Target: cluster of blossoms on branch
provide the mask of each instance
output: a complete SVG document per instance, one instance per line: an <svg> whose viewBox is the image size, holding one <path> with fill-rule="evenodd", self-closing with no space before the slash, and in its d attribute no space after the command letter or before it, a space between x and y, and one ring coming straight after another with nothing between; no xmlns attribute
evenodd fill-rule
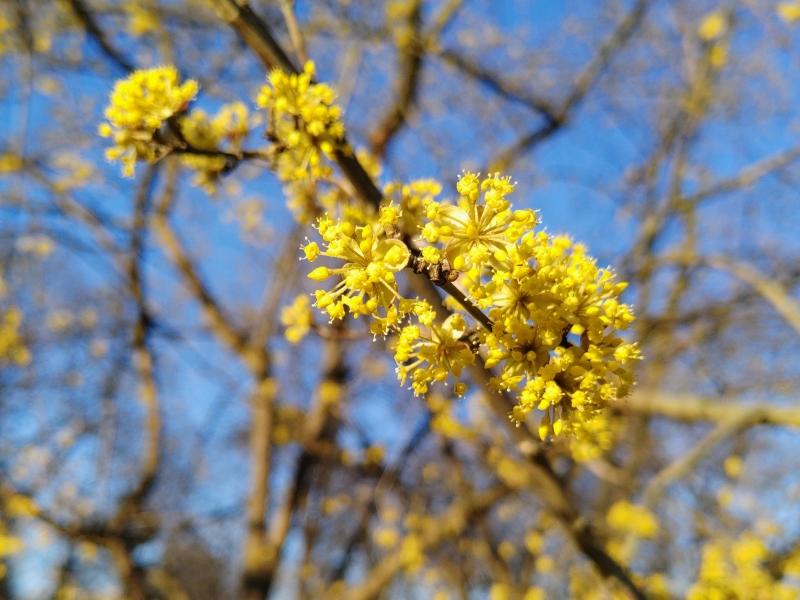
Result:
<svg viewBox="0 0 800 600"><path fill-rule="evenodd" d="M200 85L192 79L182 82L176 69L170 65L153 68L134 71L130 76L115 85L105 112L106 121L99 126L99 135L113 140L113 145L105 151L108 160L121 162L124 176L133 177L137 160L153 163L172 151L180 155L182 163L195 172L195 184L213 193L218 178L230 169L240 156L242 143L250 132L251 124L248 110L243 102L235 102L223 105L213 117L201 109L188 110L198 93Z"/></svg>
<svg viewBox="0 0 800 600"><path fill-rule="evenodd" d="M769 564L770 552L762 540L751 532L746 532L737 539L722 539L712 541L703 548L698 580L692 586L686 596L688 600L704 600L710 598L768 598L776 600L792 600L798 597L797 587L770 572ZM797 556L791 556L782 567L787 579L796 578L800 570L800 561Z"/></svg>
<svg viewBox="0 0 800 600"><path fill-rule="evenodd" d="M608 438L607 407L632 389L632 363L641 356L637 347L619 336L634 320L630 307L618 300L627 285L589 256L584 246L537 229L538 215L531 209L514 210L509 199L515 187L509 177L466 172L457 180L455 200L442 199L443 185L433 180L386 184L381 206L366 205L335 176L334 161L353 152L346 144L342 113L331 87L314 81L315 65L309 61L300 73L271 72L256 101L267 114L266 134L276 175L283 182L290 206L300 222L313 223L320 239L304 246L307 261L326 260L308 274L315 281L335 280L332 286L316 290L314 303L332 322L348 315L368 318L372 334L392 337L398 377L418 395L426 395L435 384L453 384L456 396L467 392L466 369L481 365L491 371L494 389L515 398L512 417L518 424L538 409L540 438L567 433L575 440ZM199 89L195 82L180 83L174 67L138 71L115 87L101 132L116 142L108 157L122 161L127 174L136 160L158 160L159 148L170 131L184 144L182 156L210 182L226 165L214 152L224 138L238 151L249 127L246 107L238 103L224 108L213 118L187 108ZM447 310L404 292L401 273L427 278L448 293ZM307 302L299 301L283 313L293 343L313 328ZM374 178L381 170L374 161L367 161L367 173Z"/></svg>
<svg viewBox="0 0 800 600"><path fill-rule="evenodd" d="M311 241L303 248L308 261L327 256L335 266L318 266L308 276L318 281L336 277L335 287L316 291L316 305L331 318L370 316L372 333L385 334L396 331L395 352L398 377L420 395L426 394L434 383L453 381L458 395L468 389L460 377L466 368L479 361L496 372L493 386L516 397L513 419L521 423L535 408L544 413L539 423L540 437L567 432L580 438L608 406L631 390L633 361L640 357L636 345L625 341L618 335L634 321L631 308L618 300L626 285L616 280L612 271L598 267L582 245L535 229L539 219L533 210L514 210L508 199L514 188L509 178L494 174L484 177L468 172L459 177L456 202L440 200L428 184L421 186L422 200L408 189L400 204L389 203L381 207L371 222L360 223L323 216L316 222L323 246ZM438 320L436 309L424 300L403 296L397 276L403 268L434 277L459 300L445 320ZM417 231L403 234L405 213Z"/></svg>
<svg viewBox="0 0 800 600"><path fill-rule="evenodd" d="M288 74L279 70L272 71L268 77L268 83L261 88L257 98L257 105L266 110L268 116L267 137L276 144L278 151L276 170L278 177L285 181L312 181L331 176L332 169L324 159L332 160L336 150L342 143L345 131L340 107L334 104L336 94L328 85L314 82L315 70L314 62L308 61L301 74Z"/></svg>
<svg viewBox="0 0 800 600"><path fill-rule="evenodd" d="M26 345L20 330L22 323L22 312L16 307L9 307L5 309L0 308L0 365L7 363L23 366L31 362L31 352ZM5 295L5 281L0 274L0 299Z"/></svg>
<svg viewBox="0 0 800 600"><path fill-rule="evenodd" d="M157 142L157 135L163 123L185 110L198 93L199 85L191 79L181 84L177 70L169 65L145 70L135 71L127 78L117 82L111 94L109 104L105 112L107 122L102 123L99 128L100 135L112 139L115 144L105 152L109 160L122 162L125 176L133 176L137 160L152 162L160 156L160 146Z"/></svg>

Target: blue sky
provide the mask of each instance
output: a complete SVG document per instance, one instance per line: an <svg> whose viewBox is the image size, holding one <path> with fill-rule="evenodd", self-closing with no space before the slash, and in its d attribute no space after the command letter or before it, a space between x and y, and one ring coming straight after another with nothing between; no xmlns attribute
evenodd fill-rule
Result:
<svg viewBox="0 0 800 600"><path fill-rule="evenodd" d="M643 61L653 77L680 78L681 69L651 61L636 39L609 71L614 90L580 107L567 128L518 162L516 202L539 210L548 231L565 232L586 243L601 263L614 265L629 246L640 216L624 207L637 205L621 182L632 166L642 163L654 142L658 97L646 78L620 76L626 65ZM170 468L179 474L190 468L199 450L204 454L202 474L175 511L205 513L235 506L247 489L247 459L241 439L247 425L245 370L204 333L197 305L188 302L153 238L148 241L147 286L156 291L154 308L177 330L191 332L182 343L157 336L156 345L168 435L183 441L171 448ZM233 314L258 305L269 284L269 265L292 223L279 186L272 177L247 166L232 174L216 198L184 185L173 221L213 290ZM110 69L102 76L80 70L58 76L63 90L53 98L37 93L46 64L34 57L34 79L24 78L24 60L6 57L0 63L5 79L20 82L8 88L0 121L0 148L16 148L33 157L66 153L97 166L105 182L76 190L77 198L116 220L129 215L133 190L144 169L139 167L135 181L122 179L117 165L109 165L101 158L105 141L93 136L114 79L121 74ZM742 165L774 154L797 143L797 40L775 21L762 22L742 9L732 48L764 48L771 36L784 35L786 46L759 57L773 71L773 104L761 94L759 71L730 109L718 111L705 123L691 150L694 163L705 166L709 181L736 173ZM386 176L450 177L466 166L484 164L487 158L481 127L495 128L500 139L511 141L535 119L517 106L498 108L488 95L485 107L466 98L449 111L447 103L459 101L439 84L458 80L439 66L428 66L422 83L448 99L436 112L422 114L393 143ZM478 53L486 64L509 64L508 48L518 44L549 47L544 57L523 55L516 60L543 60L543 72L575 74L608 29L608 22L597 17L598 3L586 1L483 2L450 28L446 43L459 45L464 26L477 20L505 31L510 41ZM711 253L770 252L782 257L797 256L800 213L793 181L770 176L752 190L711 202L701 213L704 250ZM116 277L107 260L73 248L61 248L47 260L43 302L28 296L34 316L65 306L105 302ZM390 381L362 382L354 398L353 420L391 451L407 438L417 421L414 402ZM388 52L366 46L361 57L363 68L348 104L347 122L356 137L376 116L389 88ZM1 210L3 232L43 230L93 248L92 235L51 212L53 198L39 186L26 187L26 201L38 211ZM208 86L196 104L209 110L234 97L251 102L264 77L258 65L246 54L225 72L226 86ZM272 343L278 370L296 385L287 395L293 402L306 402L315 378L316 348L308 344L296 349L277 339ZM58 373L71 364L82 371L89 387L98 384L102 372L83 349L66 342L39 366L43 373ZM247 198L260 198L271 242L262 246L243 241L241 227L231 215ZM54 421L84 403L88 415L98 404L84 392L52 385L37 392ZM19 442L35 433L38 421L23 402L0 427L0 432ZM321 78L335 81L343 47L311 45L311 53L319 61ZM30 574L55 557L42 552L21 572L17 582L33 596L43 583ZM207 51L227 50L233 41L227 29L218 35L177 42L188 48L206 44ZM566 18L593 33L590 45L558 38ZM209 80L214 71L210 63L184 62L177 53L186 76ZM145 43L131 53L141 65L155 65L165 59ZM670 8L659 2L649 17L673 34ZM447 163L426 150L425 137L430 131L446 151ZM77 470L99 447L89 440L74 460ZM541 86L542 92L556 102L563 97L564 85ZM349 360L355 367L375 351L360 345ZM93 44L83 46L86 62L103 61ZM56 114L63 109L71 116L68 128L60 132ZM97 483L90 468L81 484L86 493ZM129 447L117 467L131 466L135 449ZM726 284L710 280L708 290L722 295ZM8 193L14 181L0 181L0 193ZM210 430L208 440L194 440L194 433ZM223 552L233 534L215 542ZM115 40L127 51L130 40L122 35ZM131 420L140 418L135 406L126 407ZM87 144L73 145L79 133L87 135ZM55 42L66 52L75 39ZM674 231L660 243L668 244L676 239ZM262 143L256 132L250 144Z"/></svg>

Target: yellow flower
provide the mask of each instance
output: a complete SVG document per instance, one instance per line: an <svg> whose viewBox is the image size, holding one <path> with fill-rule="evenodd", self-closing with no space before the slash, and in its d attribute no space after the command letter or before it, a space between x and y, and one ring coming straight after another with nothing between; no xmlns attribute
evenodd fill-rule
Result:
<svg viewBox="0 0 800 600"><path fill-rule="evenodd" d="M800 20L800 1L797 0L789 2L783 2L777 5L777 12L781 19L791 24Z"/></svg>
<svg viewBox="0 0 800 600"><path fill-rule="evenodd" d="M633 535L640 538L648 539L652 539L658 534L659 528L658 522L655 517L646 507L625 501L620 501L613 504L609 510L606 518L608 526L620 533Z"/></svg>
<svg viewBox="0 0 800 600"><path fill-rule="evenodd" d="M724 472L730 479L736 479L740 477L743 471L744 462L740 456L733 455L726 458L723 465Z"/></svg>
<svg viewBox="0 0 800 600"><path fill-rule="evenodd" d="M4 153L0 153L0 174L5 174L19 171L23 168L24 164L23 158L16 154L6 152Z"/></svg>
<svg viewBox="0 0 800 600"><path fill-rule="evenodd" d="M422 228L422 235L430 243L442 243L445 248L445 254L453 267L458 270L479 269L491 261L502 263L506 257L509 246L537 223L535 212L529 210L511 211L506 197L514 188L509 179L496 174L481 180L477 174L467 172L460 177L456 188L460 195L457 205L427 201L427 217L431 220ZM479 202L482 191L484 202Z"/></svg>
<svg viewBox="0 0 800 600"><path fill-rule="evenodd" d="M190 146L190 150L181 152L181 162L196 172L194 183L210 193L215 192L217 181L231 166L229 157L223 155L222 151L234 155L241 150L241 143L249 132L247 107L239 101L229 104L223 105L214 117L210 117L205 111L197 109L182 117L179 122L180 131L184 139ZM193 148L202 152L192 152Z"/></svg>
<svg viewBox="0 0 800 600"><path fill-rule="evenodd" d="M706 15L702 20L698 28L698 36L704 41L709 42L717 40L725 34L728 28L728 20L724 12L720 10L716 10Z"/></svg>
<svg viewBox="0 0 800 600"><path fill-rule="evenodd" d="M18 308L13 307L4 311L0 311L0 364L7 362L22 366L27 365L31 359L31 355L20 332L20 328L22 321L22 313Z"/></svg>
<svg viewBox="0 0 800 600"><path fill-rule="evenodd" d="M398 322L404 311L399 301L403 300L397 289L395 274L407 265L410 255L408 248L402 241L386 237L386 226L397 220L400 215L384 209L378 222L357 227L347 221L334 222L325 216L318 221L317 227L325 245L324 251L306 245L307 252L314 257L323 256L343 261L340 267L318 267L309 274L309 278L320 281L336 275L342 279L331 291L317 290L315 305L326 312L331 319L341 319L347 311L355 316L368 315L373 319L373 330L377 333L384 333Z"/></svg>
<svg viewBox="0 0 800 600"><path fill-rule="evenodd" d="M794 599L798 597L796 588L787 583L780 577L776 577L770 572L767 560L769 552L763 541L751 533L744 533L738 540L721 539L712 541L703 548L702 558L697 580L686 595L689 600L700 600L708 598L759 598Z"/></svg>
<svg viewBox="0 0 800 600"><path fill-rule="evenodd" d="M399 205L402 209L403 214L402 227L402 232L410 236L417 235L423 223L427 206L436 200L442 190L442 186L438 181L431 179L421 179L405 184L398 182L389 183L384 188L384 197Z"/></svg>
<svg viewBox="0 0 800 600"><path fill-rule="evenodd" d="M309 331L313 322L309 296L305 294L301 294L296 297L292 304L284 308L281 314L281 323L286 327L285 336L288 341L293 344L299 343Z"/></svg>
<svg viewBox="0 0 800 600"><path fill-rule="evenodd" d="M34 500L26 496L16 494L12 494L6 501L5 507L8 514L14 517L34 517L38 514L39 510Z"/></svg>
<svg viewBox="0 0 800 600"><path fill-rule="evenodd" d="M150 69L135 71L125 79L118 81L113 89L105 115L108 122L101 123L98 131L101 136L112 138L114 145L105 152L109 160L122 162L125 176L132 176L136 160L154 161L163 149L152 138L165 121L185 110L197 94L199 87L196 81L191 80L181 83L177 70L172 66L163 66Z"/></svg>
<svg viewBox="0 0 800 600"><path fill-rule="evenodd" d="M617 282L610 271L598 268L583 247L562 236L554 237L544 232L528 232L514 246L507 248L505 264L491 266L490 277L467 278L465 284L473 300L488 312L494 324L492 332L485 335L487 368L499 367L500 373L494 381L499 388L519 393L519 402L512 416L521 422L534 408L545 412L540 423L540 435L559 434L565 431L575 436L587 438L597 436L596 421L613 401L627 394L632 384L631 363L640 357L638 347L619 338L616 331L625 330L634 319L630 308L617 299L627 285ZM580 433L588 427L592 431L590 435Z"/></svg>
<svg viewBox="0 0 800 600"><path fill-rule="evenodd" d="M395 348L395 359L397 363L397 373L402 385L410 376L412 389L416 395L426 394L432 382L445 382L451 375L458 380L464 367L474 362L475 357L469 345L464 339L467 332L466 320L458 313L447 318L442 325L431 324L429 328L424 329L415 325L409 325L402 329ZM461 386L457 391L465 391Z"/></svg>
<svg viewBox="0 0 800 600"><path fill-rule="evenodd" d="M335 103L335 93L328 85L313 82L315 71L315 64L309 60L300 74L290 74L275 69L268 75L268 84L262 87L257 98L257 105L267 110L269 117L268 136L274 141L278 152L277 175L285 181L316 179L328 177L332 171L322 158L332 159L336 150L341 147L345 132L340 108Z"/></svg>

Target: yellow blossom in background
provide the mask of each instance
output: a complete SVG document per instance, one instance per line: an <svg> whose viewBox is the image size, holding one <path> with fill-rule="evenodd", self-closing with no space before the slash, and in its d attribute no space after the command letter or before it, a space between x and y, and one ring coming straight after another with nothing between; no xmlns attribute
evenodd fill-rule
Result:
<svg viewBox="0 0 800 600"><path fill-rule="evenodd" d="M659 528L658 522L655 517L646 507L625 501L618 501L612 505L608 512L606 519L609 527L621 533L633 535L640 538L647 539L652 539L658 534Z"/></svg>
<svg viewBox="0 0 800 600"><path fill-rule="evenodd" d="M281 322L285 328L285 336L287 340L293 344L299 343L309 332L313 322L310 299L307 294L299 294L290 305L285 307L281 313Z"/></svg>
<svg viewBox="0 0 800 600"><path fill-rule="evenodd" d="M391 548L398 543L400 537L396 528L388 526L380 526L374 530L372 534L376 544L380 547L386 549Z"/></svg>
<svg viewBox="0 0 800 600"><path fill-rule="evenodd" d="M542 550L544 543L544 539L540 532L533 530L526 532L524 540L525 547L533 555L539 554Z"/></svg>
<svg viewBox="0 0 800 600"><path fill-rule="evenodd" d="M14 494L5 500L5 509L10 516L15 517L33 517L37 515L39 510L34 500L29 497L18 494Z"/></svg>
<svg viewBox="0 0 800 600"><path fill-rule="evenodd" d="M19 171L23 168L24 164L23 158L14 153L5 152L0 154L0 174L6 174Z"/></svg>
<svg viewBox="0 0 800 600"><path fill-rule="evenodd" d="M546 600L547 597L544 589L537 587L527 589L523 597L523 600Z"/></svg>
<svg viewBox="0 0 800 600"><path fill-rule="evenodd" d="M732 479L736 479L740 477L743 471L744 464L742 458L739 456L734 455L726 458L723 464L723 470L728 477Z"/></svg>
<svg viewBox="0 0 800 600"><path fill-rule="evenodd" d="M159 16L155 12L149 2L142 0L136 3L126 3L122 6L128 15L128 29L131 35L138 37L150 33L156 32L161 28Z"/></svg>
<svg viewBox="0 0 800 600"><path fill-rule="evenodd" d="M20 331L22 320L22 313L18 308L12 307L4 311L0 309L0 364L6 362L22 366L29 364L31 360L31 354L25 343Z"/></svg>
<svg viewBox="0 0 800 600"><path fill-rule="evenodd" d="M712 598L761 598L773 600L796 600L800 595L797 589L771 573L767 562L769 551L762 540L750 533L745 533L737 540L715 540L704 546L697 580L687 594L687 600L704 600Z"/></svg>
<svg viewBox="0 0 800 600"><path fill-rule="evenodd" d="M535 563L535 567L538 572L546 574L552 572L555 567L555 562L552 556L546 555L542 555L537 557Z"/></svg>
<svg viewBox="0 0 800 600"><path fill-rule="evenodd" d="M794 0L796 1L784 2L779 3L776 10L781 19L782 19L788 23L792 24L800 20L800 1Z"/></svg>
<svg viewBox="0 0 800 600"><path fill-rule="evenodd" d="M424 562L424 551L422 542L416 534L410 534L403 539L400 549L401 559L405 569L409 573L414 573L420 569Z"/></svg>
<svg viewBox="0 0 800 600"><path fill-rule="evenodd" d="M241 143L249 132L249 115L246 106L239 101L222 106L215 116L211 117L205 111L198 109L187 114L180 121L180 128L183 138L190 146L190 150L181 152L181 161L196 172L195 184L212 194L216 189L216 184L220 177L233 166L231 160L241 149ZM224 150L228 155L219 152Z"/></svg>
<svg viewBox="0 0 800 600"><path fill-rule="evenodd" d="M20 252L34 255L40 258L45 258L53 252L55 244L49 236L42 234L36 234L32 235L26 235L19 238L16 245Z"/></svg>
<svg viewBox="0 0 800 600"><path fill-rule="evenodd" d="M448 399L441 395L436 393L432 393L427 396L428 406L431 412L431 421L430 426L432 431L435 431L446 438L455 439L472 439L476 433L467 426L456 419L452 413L452 403Z"/></svg>
<svg viewBox="0 0 800 600"><path fill-rule="evenodd" d="M122 162L124 175L133 176L136 160L152 161L159 157L162 148L153 138L164 122L180 112L185 111L198 92L199 87L196 81L190 79L182 83L176 68L171 65L135 71L127 78L117 82L111 94L109 104L105 112L106 122L100 124L99 135L112 139L114 145L105 152L109 160Z"/></svg>
<svg viewBox="0 0 800 600"><path fill-rule="evenodd" d="M3 526L0 526L0 559L17 554L23 549L23 543L21 539L8 533Z"/></svg>
<svg viewBox="0 0 800 600"><path fill-rule="evenodd" d="M702 20L698 28L698 36L704 41L711 42L719 39L727 32L728 26L728 18L724 12L720 10L716 10L706 15Z"/></svg>
<svg viewBox="0 0 800 600"><path fill-rule="evenodd" d="M365 462L373 464L378 464L382 463L385 457L385 450L382 446L376 445L372 445L365 450L364 458Z"/></svg>
<svg viewBox="0 0 800 600"><path fill-rule="evenodd" d="M291 74L275 69L268 75L268 84L262 87L257 98L257 105L268 112L268 136L275 144L278 155L277 168L278 176L285 181L323 178L331 174L331 170L323 158L332 159L336 150L340 148L345 133L341 110L335 103L335 93L327 84L314 83L315 65L310 61L304 65L303 73Z"/></svg>
<svg viewBox="0 0 800 600"><path fill-rule="evenodd" d="M344 387L340 384L334 381L328 380L323 380L320 384L317 391L321 405L327 407L332 407L338 404L342 401L344 394Z"/></svg>
<svg viewBox="0 0 800 600"><path fill-rule="evenodd" d="M505 583L495 583L490 587L489 594L489 600L511 600L513 591L511 587Z"/></svg>

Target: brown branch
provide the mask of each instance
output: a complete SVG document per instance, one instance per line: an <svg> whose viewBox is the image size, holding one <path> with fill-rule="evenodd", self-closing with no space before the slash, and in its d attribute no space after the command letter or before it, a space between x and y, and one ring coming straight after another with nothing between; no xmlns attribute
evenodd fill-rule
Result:
<svg viewBox="0 0 800 600"><path fill-rule="evenodd" d="M650 0L636 0L634 6L619 23L612 33L603 41L592 59L577 76L570 92L554 113L554 119L549 119L543 124L536 127L500 152L491 165L490 171L500 170L507 171L518 157L562 128L570 118L572 113L583 100L613 59L616 53L627 44L643 20Z"/></svg>
<svg viewBox="0 0 800 600"><path fill-rule="evenodd" d="M294 10L294 0L280 0L280 8L285 21L294 50L300 62L304 63L308 60L308 56L304 39L301 29Z"/></svg>
<svg viewBox="0 0 800 600"><path fill-rule="evenodd" d="M514 82L506 80L490 69L452 49L444 49L438 55L442 60L466 75L482 84L499 96L508 100L522 105L538 113L549 123L559 121L558 111L546 100L537 96L522 88Z"/></svg>
<svg viewBox="0 0 800 600"><path fill-rule="evenodd" d="M483 313L480 309L467 298L463 292L454 285L454 283L448 281L439 286L452 297L474 318L488 331L491 332L493 328L493 323L490 318Z"/></svg>
<svg viewBox="0 0 800 600"><path fill-rule="evenodd" d="M344 349L339 341L327 340L322 348L322 376L314 399L314 403L304 421L300 442L302 450L295 464L293 475L285 493L283 503L278 509L270 525L269 538L273 546L275 556L280 557L294 514L304 503L308 489L311 470L320 458L312 451L311 446L319 443L323 438L330 439L333 434L331 426L331 411L333 407L326 405L326 399L322 395L326 386L337 386L343 395L348 375ZM336 329L345 329L345 323L338 323ZM277 559L273 567L273 571L277 570L278 563Z"/></svg>
<svg viewBox="0 0 800 600"><path fill-rule="evenodd" d="M705 436L687 452L665 467L649 480L644 490L643 499L646 505L654 507L662 497L667 487L677 480L689 474L707 454L727 438L746 428L758 415L759 408L755 407L748 410L733 412L722 420Z"/></svg>
<svg viewBox="0 0 800 600"><path fill-rule="evenodd" d="M168 168L167 183L152 217L154 230L165 253L181 275L182 282L189 292L199 303L208 325L217 336L228 348L237 353L246 352L246 336L235 327L201 278L188 254L168 220L168 215L174 202L177 173L177 165L171 163Z"/></svg>
<svg viewBox="0 0 800 600"><path fill-rule="evenodd" d="M506 488L499 488L473 494L462 500L456 500L441 514L437 516L435 524L419 534L419 551L424 552L432 550L461 533L477 516L486 512L510 491ZM405 551L401 548L382 559L378 565L370 571L365 581L348 592L345 597L348 600L372 600L378 596L406 563Z"/></svg>
<svg viewBox="0 0 800 600"><path fill-rule="evenodd" d="M405 29L403 35L408 37L398 41L397 48L399 59L393 97L394 101L387 109L370 137L372 151L379 157L385 155L391 141L405 123L409 112L416 102L422 70L424 53L421 42L422 14L422 0L411 0L408 4L405 22L399 26Z"/></svg>
<svg viewBox="0 0 800 600"><path fill-rule="evenodd" d="M174 201L178 170L176 163L170 163L168 182L161 199L156 208L153 223L165 252L180 274L185 287L199 304L211 330L229 349L240 357L253 377L255 387L251 396L250 456L252 461L250 490L246 506L247 524L242 579L243 597L249 600L263 599L271 587L275 555L267 537L265 512L268 504L272 446L273 412L276 390L269 353L263 344L257 346L250 344L247 335L238 329L224 312L203 281L168 220L168 214Z"/></svg>
<svg viewBox="0 0 800 600"><path fill-rule="evenodd" d="M800 305L778 282L763 275L750 265L729 260L721 256L704 260L711 267L728 272L736 278L749 285L769 302L778 314L800 335Z"/></svg>
<svg viewBox="0 0 800 600"><path fill-rule="evenodd" d="M706 199L753 185L764 177L788 166L800 158L800 146L799 146L763 159L746 166L735 176L717 181L695 192L684 197L683 201L690 204L696 204Z"/></svg>
<svg viewBox="0 0 800 600"><path fill-rule="evenodd" d="M256 54L268 69L280 69L288 73L298 73L297 69L288 56L272 35L268 26L250 7L246 0L214 0L214 4L221 18L229 24L239 35L242 39Z"/></svg>
<svg viewBox="0 0 800 600"><path fill-rule="evenodd" d="M126 497L121 508L136 510L151 489L157 474L160 456L160 443L162 426L157 386L155 381L154 358L149 344L152 322L146 300L143 278L144 240L148 228L147 215L158 168L152 165L145 173L135 198L128 268L128 281L131 295L136 305L137 314L133 329L134 366L139 378L139 397L147 415L145 429L146 435L145 452L142 463L142 470L138 484Z"/></svg>
<svg viewBox="0 0 800 600"><path fill-rule="evenodd" d="M707 421L722 422L734 415L747 415L746 424L751 426L760 425L768 425L792 427L800 427L800 409L783 407L762 403L748 404L729 402L691 394L669 394L647 391L641 391L615 405L615 409L622 413L631 413L663 417L687 423Z"/></svg>
<svg viewBox="0 0 800 600"><path fill-rule="evenodd" d="M91 38L96 42L103 54L121 70L127 72L133 71L135 68L134 64L130 61L118 50L111 44L103 31L98 24L91 11L82 0L68 0L68 3L77 18Z"/></svg>
<svg viewBox="0 0 800 600"><path fill-rule="evenodd" d="M297 264L297 254L302 231L300 226L296 226L287 236L280 252L273 266L271 279L267 286L262 308L259 310L256 322L250 335L249 343L254 346L263 346L274 332L276 325L276 319L280 312L279 305L284 296L286 289L292 285L298 273Z"/></svg>

